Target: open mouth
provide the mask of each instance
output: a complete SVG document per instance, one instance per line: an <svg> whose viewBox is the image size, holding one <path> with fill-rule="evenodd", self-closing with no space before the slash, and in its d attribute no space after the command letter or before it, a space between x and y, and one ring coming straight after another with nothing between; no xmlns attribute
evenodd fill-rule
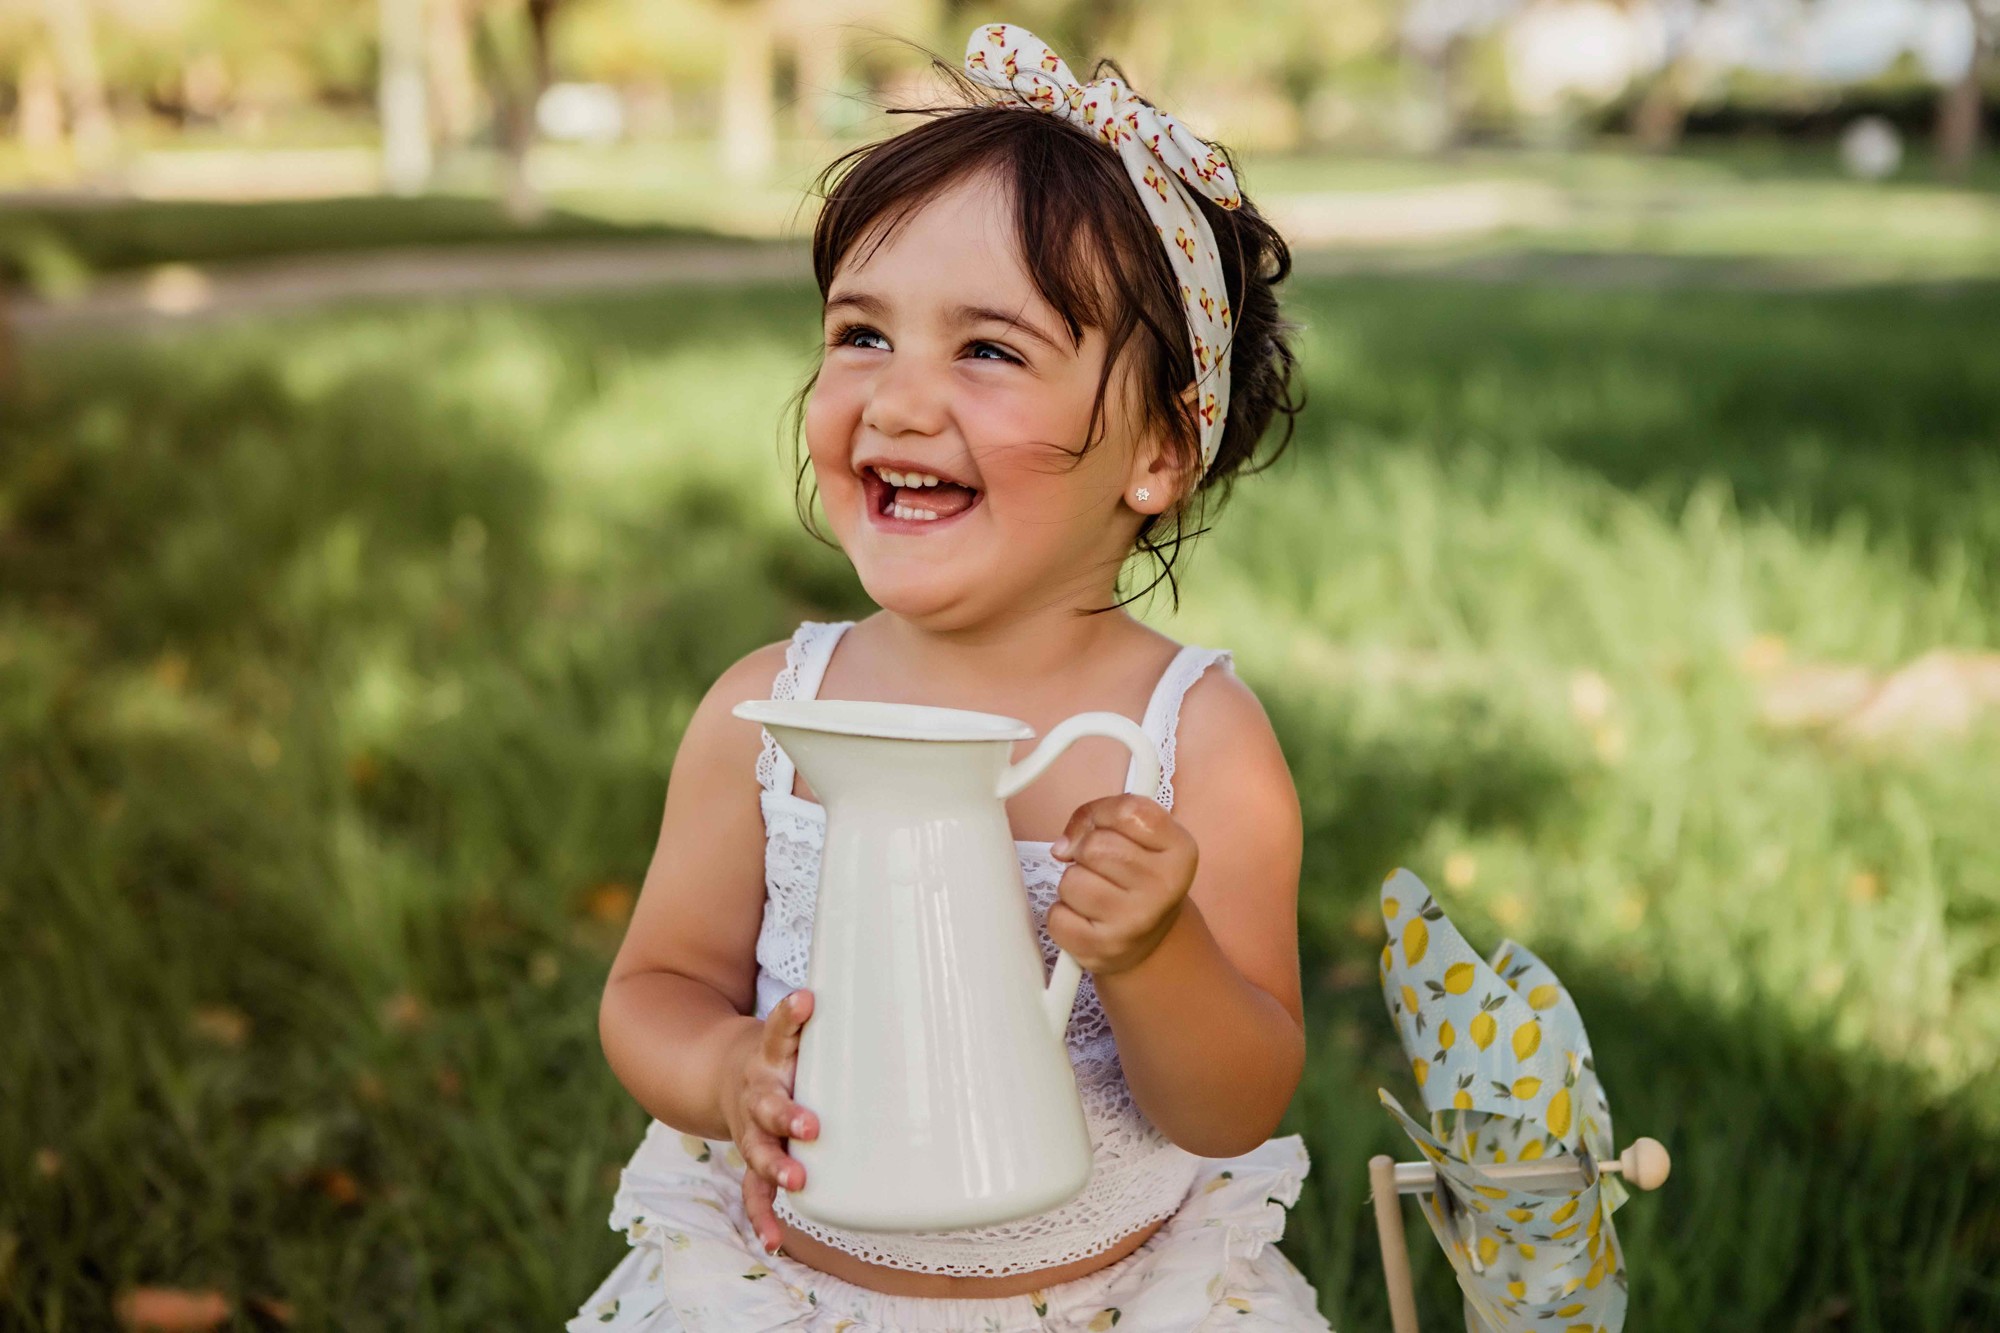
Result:
<svg viewBox="0 0 2000 1333"><path fill-rule="evenodd" d="M877 526L898 530L931 529L957 518L976 507L982 497L981 491L927 473L869 466L861 471L869 514Z"/></svg>

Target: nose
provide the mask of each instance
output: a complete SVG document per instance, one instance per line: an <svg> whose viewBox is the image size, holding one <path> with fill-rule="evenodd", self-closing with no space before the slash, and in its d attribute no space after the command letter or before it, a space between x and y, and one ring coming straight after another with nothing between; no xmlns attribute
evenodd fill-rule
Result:
<svg viewBox="0 0 2000 1333"><path fill-rule="evenodd" d="M887 357L871 382L862 415L863 425L881 435L891 437L909 434L929 436L943 431L948 415L943 375L916 356L906 354Z"/></svg>

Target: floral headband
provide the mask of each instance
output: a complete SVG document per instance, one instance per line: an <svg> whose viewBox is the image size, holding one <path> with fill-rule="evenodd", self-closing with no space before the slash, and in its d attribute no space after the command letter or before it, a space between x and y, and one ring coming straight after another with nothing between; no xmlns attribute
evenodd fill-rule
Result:
<svg viewBox="0 0 2000 1333"><path fill-rule="evenodd" d="M964 68L977 83L1014 94L1027 107L1060 117L1091 133L1117 151L1172 260L1189 328L1196 373L1201 470L1206 473L1219 447L1227 415L1230 383L1228 359L1232 317L1213 231L1188 192L1196 190L1226 210L1242 205L1231 168L1218 152L1192 134L1178 119L1143 100L1114 76L1079 85L1061 58L1035 35L1016 25L1000 24L977 27L968 41Z"/></svg>

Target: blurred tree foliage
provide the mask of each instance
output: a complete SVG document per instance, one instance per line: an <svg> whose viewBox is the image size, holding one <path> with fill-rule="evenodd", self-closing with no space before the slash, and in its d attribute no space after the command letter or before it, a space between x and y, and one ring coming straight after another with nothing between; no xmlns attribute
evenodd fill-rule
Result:
<svg viewBox="0 0 2000 1333"><path fill-rule="evenodd" d="M422 10L430 133L439 149L499 149L509 203L534 211L520 164L535 129L536 98L552 81L606 82L622 93L626 134L717 139L732 176L758 178L774 160L777 139L838 137L874 120L873 110L908 98L929 50L953 61L969 28L993 15L962 0L400 0ZM1434 146L1482 134L1536 137L1520 71L1503 55L1508 24L1565 7L1518 0L1350 0L1242 0L1225 7L1175 0L1016 0L1007 16L1045 35L1083 76L1107 53L1138 85L1234 148L1271 153L1339 144ZM0 0L0 109L19 148L90 170L113 160L113 134L140 141L193 128L231 142L295 143L372 140L382 67L380 4L342 0ZM1632 69L1623 92L1590 91L1574 123L1623 123L1647 147L1670 147L1695 103L1819 105L1864 93L1867 80L1832 86L1790 71L1759 80L1696 74L1673 36L1654 63ZM1978 145L1994 63L1935 89L1940 155L1962 172ZM1666 12L1673 0L1638 0L1616 6L1637 32ZM2000 0L1965 0L1993 51ZM1885 78L1932 87L1902 62ZM1687 14L1749 0L1685 0Z"/></svg>
<svg viewBox="0 0 2000 1333"><path fill-rule="evenodd" d="M533 116L522 100L550 79L604 81L671 108L649 120L675 131L711 132L722 113L733 43L746 21L760 24L775 37L762 75L772 85L774 116L792 103L836 92L893 93L926 48L954 58L967 28L987 15L958 0L426 0L427 62L433 87L431 123L442 144L479 141L505 148ZM179 129L217 124L257 136L328 112L365 116L376 99L380 25L375 5L329 0L0 0L0 108L11 112L15 136L52 138L76 129L50 14L67 9L95 55L108 102L120 123ZM1181 0L1022 0L1012 16L1074 55L1081 75L1103 54L1114 54L1142 88L1172 88L1191 111L1211 113L1237 133L1285 145L1305 133L1312 100L1335 80L1377 82L1398 63L1395 0L1359 0L1339 7L1256 0L1222 11ZM813 53L830 44L844 56L840 69L812 64ZM792 121L800 129L826 124L805 113Z"/></svg>

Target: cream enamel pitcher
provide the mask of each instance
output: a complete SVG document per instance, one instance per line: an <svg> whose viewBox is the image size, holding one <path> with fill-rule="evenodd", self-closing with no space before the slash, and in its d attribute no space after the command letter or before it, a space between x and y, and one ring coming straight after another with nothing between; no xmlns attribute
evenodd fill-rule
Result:
<svg viewBox="0 0 2000 1333"><path fill-rule="evenodd" d="M826 825L807 980L816 1006L802 1033L793 1097L820 1118L820 1136L786 1144L807 1174L803 1189L785 1192L793 1210L825 1226L891 1232L946 1230L995 1224L1045 1211L1075 1197L1090 1179L1093 1153L1064 1038L1082 970L1063 950L1048 979L1003 802L1041 774L1069 746L1086 735L1116 739L1132 752L1128 789L1151 792L1159 782L1159 755L1140 726L1115 712L1085 712L1062 722L1023 760L1010 764L1010 743L1036 734L1020 720L972 711L866 700L747 700L733 714L762 724L794 762L824 806Z"/></svg>

